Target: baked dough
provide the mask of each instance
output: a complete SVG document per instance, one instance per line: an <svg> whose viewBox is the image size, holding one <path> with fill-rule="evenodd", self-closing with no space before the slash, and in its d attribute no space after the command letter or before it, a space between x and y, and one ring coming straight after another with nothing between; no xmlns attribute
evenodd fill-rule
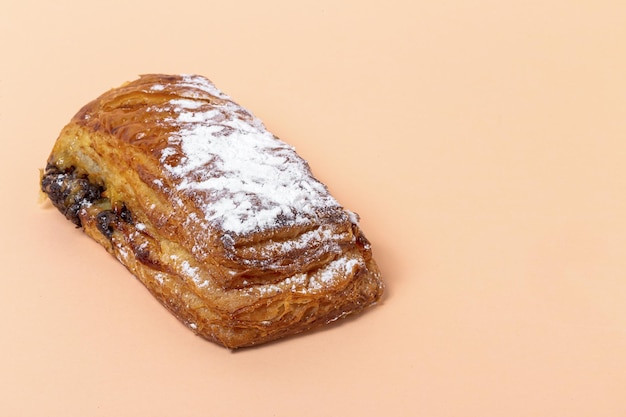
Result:
<svg viewBox="0 0 626 417"><path fill-rule="evenodd" d="M207 78L193 75L147 75L109 91L82 108L59 135L42 176L41 187L55 206L68 218L109 251L135 275L159 301L195 333L230 348L255 345L325 324L374 304L382 295L383 285L368 242L359 228L357 215L344 209L329 193L326 187L312 176L309 166L291 147L266 130L261 121L216 88Z"/></svg>

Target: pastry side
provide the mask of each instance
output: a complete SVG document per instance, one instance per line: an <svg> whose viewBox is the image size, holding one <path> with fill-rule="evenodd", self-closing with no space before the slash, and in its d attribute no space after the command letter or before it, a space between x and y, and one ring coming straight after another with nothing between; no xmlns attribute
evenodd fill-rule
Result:
<svg viewBox="0 0 626 417"><path fill-rule="evenodd" d="M166 308L197 334L230 348L255 345L310 329L359 311L375 303L382 295L383 285L368 242L358 226L356 215L342 208L319 181L314 178L306 162L289 146L267 131L260 121L201 76L147 75L101 95L78 112L57 139L42 177L41 188L60 211L126 266Z"/></svg>

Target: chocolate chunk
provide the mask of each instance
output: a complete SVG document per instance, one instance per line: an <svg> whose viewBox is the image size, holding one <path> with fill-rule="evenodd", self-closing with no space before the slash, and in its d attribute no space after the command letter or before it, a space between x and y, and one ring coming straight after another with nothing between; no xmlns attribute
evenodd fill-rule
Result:
<svg viewBox="0 0 626 417"><path fill-rule="evenodd" d="M118 213L119 217L125 222L132 225L133 223L133 217L131 211L127 208L125 204L124 204Z"/></svg>
<svg viewBox="0 0 626 417"><path fill-rule="evenodd" d="M115 225L118 221L118 216L114 211L110 210L104 210L97 215L96 222L97 227L100 232L108 238L111 239L115 228Z"/></svg>

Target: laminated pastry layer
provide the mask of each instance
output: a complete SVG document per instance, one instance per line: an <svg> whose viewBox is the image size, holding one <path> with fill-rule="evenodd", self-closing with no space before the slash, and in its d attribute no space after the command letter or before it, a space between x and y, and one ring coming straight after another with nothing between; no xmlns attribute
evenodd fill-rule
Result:
<svg viewBox="0 0 626 417"><path fill-rule="evenodd" d="M202 77L150 75L110 91L83 107L61 132L42 175L42 188L63 214L101 244L141 280L151 293L196 333L231 348L252 345L302 331L358 311L379 300L384 288L368 243L359 228L356 215L342 208L319 181L314 178L306 162L289 146L267 131L261 122Z"/></svg>

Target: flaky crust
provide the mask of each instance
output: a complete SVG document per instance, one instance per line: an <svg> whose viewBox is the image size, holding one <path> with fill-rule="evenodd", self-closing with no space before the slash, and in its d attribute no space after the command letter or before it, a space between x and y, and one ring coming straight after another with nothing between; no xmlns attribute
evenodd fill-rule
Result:
<svg viewBox="0 0 626 417"><path fill-rule="evenodd" d="M344 209L312 175L308 166L292 148L267 131L261 122L202 77L183 75L147 75L107 92L81 109L62 131L52 151L42 178L42 188L59 210L124 264L164 306L197 334L230 348L254 345L297 333L358 311L378 301L384 288L376 265L371 256L370 245L359 228L356 215Z"/></svg>

